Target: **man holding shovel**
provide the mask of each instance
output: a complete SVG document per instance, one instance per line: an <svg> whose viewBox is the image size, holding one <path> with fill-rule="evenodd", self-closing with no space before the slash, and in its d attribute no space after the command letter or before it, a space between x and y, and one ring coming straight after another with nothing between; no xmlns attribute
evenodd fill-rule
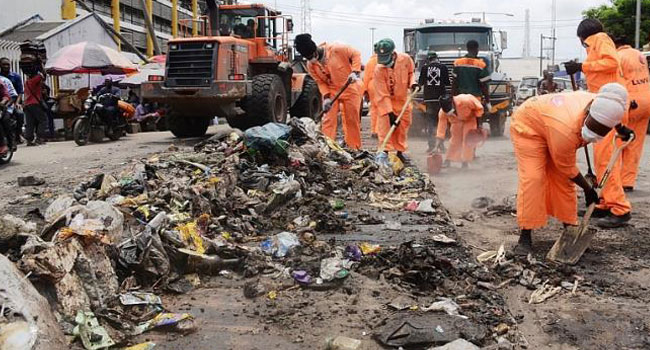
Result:
<svg viewBox="0 0 650 350"><path fill-rule="evenodd" d="M598 92L600 88L606 84L616 82L626 86L622 75L620 59L613 41L604 31L602 24L597 19L584 19L577 28L577 35L588 53L584 63L570 62L565 63L567 74L572 75L580 71L585 72L588 90L593 93ZM631 219L631 205L624 192L622 181L622 163L620 159L615 164L610 176L602 192L603 201L593 213L593 217L601 218L597 223L600 227L609 228L621 227ZM614 145L616 132L611 131L602 141L594 144L594 163L598 179L602 178L608 163L614 151ZM628 117L627 112L622 119L622 123L627 125ZM630 129L626 128L619 131L627 133L629 138Z"/></svg>
<svg viewBox="0 0 650 350"><path fill-rule="evenodd" d="M532 230L541 228L546 225L548 216L553 216L566 225L577 225L577 201L574 183L584 189L586 206L599 201L598 193L580 172L576 164L576 150L589 143L601 142L610 132L617 133L613 129L624 132L625 127L620 124L627 107L627 91L621 84L611 83L603 86L597 94L579 91L563 94L542 95L529 99L516 110L511 121L510 133L517 160L518 168L517 218L521 232L515 253L524 255L532 250Z"/></svg>
<svg viewBox="0 0 650 350"><path fill-rule="evenodd" d="M395 130L390 136L386 145L385 151L397 151L397 156L405 165L411 163L404 153L408 150L407 137L412 118L412 107L408 104L398 122L404 106L409 102L410 91L416 89L417 85L414 78L414 63L409 55L395 52L395 43L390 39L382 39L374 46L378 64L375 70L372 82L375 90L378 115L377 124L378 137L380 144L384 142L392 126L395 126Z"/></svg>
<svg viewBox="0 0 650 350"><path fill-rule="evenodd" d="M325 114L322 121L322 132L332 140L336 139L339 106L342 105L342 120L345 143L351 149L361 149L360 112L362 87L360 83L361 59L359 51L347 45L336 43L323 43L318 47L309 34L298 34L295 39L294 43L297 51L308 60L307 68L311 76L316 82L323 97L323 110ZM333 100L338 94L338 101Z"/></svg>

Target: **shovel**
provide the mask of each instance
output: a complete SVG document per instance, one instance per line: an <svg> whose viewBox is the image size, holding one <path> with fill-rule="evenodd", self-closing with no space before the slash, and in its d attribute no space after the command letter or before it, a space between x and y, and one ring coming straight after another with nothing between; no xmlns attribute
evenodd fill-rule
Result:
<svg viewBox="0 0 650 350"><path fill-rule="evenodd" d="M585 145L584 148L586 160L588 167L587 173L585 176L586 180L593 186L597 186L597 179L592 170L589 154L588 147L589 146ZM575 77L575 74L571 74L570 77L571 84L573 91L579 91Z"/></svg>
<svg viewBox="0 0 650 350"><path fill-rule="evenodd" d="M346 82L339 90L333 98L332 101L332 105L337 101L340 96L352 83L353 82L351 78L348 78ZM320 124L322 120L323 115L328 112L330 111L328 110L322 110L318 115L316 118L316 123Z"/></svg>
<svg viewBox="0 0 650 350"><path fill-rule="evenodd" d="M395 122L395 124L391 126L383 141L378 149L377 154L379 155L383 153L388 142L402 118L407 108L419 90L419 87L416 87L408 96L407 101L405 102L399 115Z"/></svg>
<svg viewBox="0 0 650 350"><path fill-rule="evenodd" d="M588 230L588 224L597 203L592 203L588 208L582 220L578 226L571 226L564 230L547 255L547 259L558 262L572 265L576 264L589 246L595 234L596 230ZM610 175L611 170L618 159L623 149L627 147L634 139L634 134L630 139L622 144L621 146L617 147L612 155L605 171L595 190L599 196Z"/></svg>

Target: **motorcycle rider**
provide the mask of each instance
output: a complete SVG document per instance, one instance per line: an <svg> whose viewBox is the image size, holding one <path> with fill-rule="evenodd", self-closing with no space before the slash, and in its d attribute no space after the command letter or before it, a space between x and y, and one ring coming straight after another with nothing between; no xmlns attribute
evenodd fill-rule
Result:
<svg viewBox="0 0 650 350"><path fill-rule="evenodd" d="M106 124L112 127L116 126L118 124L118 120L120 113L118 102L120 94L120 89L113 85L113 80L109 77L107 77L104 82L103 85L96 90L95 96L100 97L107 94L112 95L112 97L102 99L101 103L103 104L104 108L104 112L107 120L105 120Z"/></svg>

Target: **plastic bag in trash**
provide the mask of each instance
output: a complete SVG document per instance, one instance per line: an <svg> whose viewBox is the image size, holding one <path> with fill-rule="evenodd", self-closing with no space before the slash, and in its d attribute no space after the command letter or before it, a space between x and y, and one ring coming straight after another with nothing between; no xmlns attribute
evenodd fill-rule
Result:
<svg viewBox="0 0 650 350"><path fill-rule="evenodd" d="M353 262L347 259L342 259L338 257L333 257L321 260L320 271L320 278L324 281L330 281L334 279L339 279L347 277L349 274L349 268L351 267Z"/></svg>
<svg viewBox="0 0 650 350"><path fill-rule="evenodd" d="M92 350L108 348L116 344L114 342L108 334L105 328L101 326L93 313L89 312L78 311L75 320L76 326L73 331L74 334L80 337L83 345L87 350Z"/></svg>
<svg viewBox="0 0 650 350"><path fill-rule="evenodd" d="M46 221L50 222L58 217L69 208L73 206L76 202L76 200L70 196L66 195L62 195L49 205L45 212L44 216Z"/></svg>
<svg viewBox="0 0 650 350"><path fill-rule="evenodd" d="M286 155L287 149L289 145L287 141L290 135L291 127L285 124L275 123L267 123L266 125L249 128L245 133L245 143L248 148L263 152L275 153L281 155Z"/></svg>
<svg viewBox="0 0 650 350"><path fill-rule="evenodd" d="M162 305L162 301L160 297L152 293L138 292L130 292L126 293L120 294L119 298L122 305Z"/></svg>
<svg viewBox="0 0 650 350"><path fill-rule="evenodd" d="M160 313L154 318L139 325L135 327L134 334L140 334L157 327L170 326L174 326L178 330L184 332L193 330L193 317L188 313Z"/></svg>
<svg viewBox="0 0 650 350"><path fill-rule="evenodd" d="M300 242L298 238L294 233L286 232L282 232L269 238L261 243L261 248L263 252L267 253L279 258L284 257L290 252L292 248L300 245Z"/></svg>

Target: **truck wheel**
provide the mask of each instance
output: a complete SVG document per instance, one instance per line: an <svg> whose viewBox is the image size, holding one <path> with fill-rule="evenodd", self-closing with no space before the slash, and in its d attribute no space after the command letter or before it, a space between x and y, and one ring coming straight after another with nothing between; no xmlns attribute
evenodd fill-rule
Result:
<svg viewBox="0 0 650 350"><path fill-rule="evenodd" d="M306 76L301 94L291 109L290 114L295 117L308 117L313 119L317 117L321 110L321 96L316 83L311 77Z"/></svg>
<svg viewBox="0 0 650 350"><path fill-rule="evenodd" d="M259 125L263 125L269 122L285 123L287 118L287 105L286 92L282 80L278 75L272 74L261 74L253 77L252 86L252 94L246 97L242 104L247 114L242 118L247 119L241 123L244 128Z"/></svg>
<svg viewBox="0 0 650 350"><path fill-rule="evenodd" d="M206 134L211 118L187 116L183 117L175 112L166 116L167 127L172 133L172 134L178 138L200 137Z"/></svg>
<svg viewBox="0 0 650 350"><path fill-rule="evenodd" d="M490 127L490 136L493 137L497 137L502 136L504 135L506 118L506 114L502 112L497 113L499 114L493 115L491 116L489 121Z"/></svg>

